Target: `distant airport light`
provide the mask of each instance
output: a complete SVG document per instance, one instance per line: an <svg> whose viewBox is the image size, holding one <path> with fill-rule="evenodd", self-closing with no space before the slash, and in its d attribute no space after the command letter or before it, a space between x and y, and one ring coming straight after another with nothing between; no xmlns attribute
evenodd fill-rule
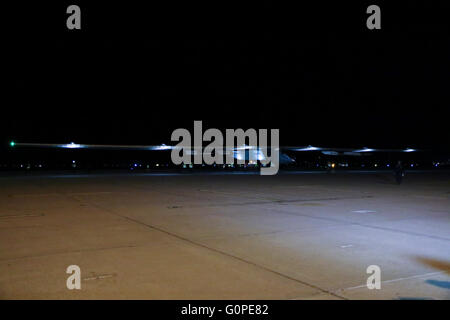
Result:
<svg viewBox="0 0 450 320"><path fill-rule="evenodd" d="M417 150L410 148L408 148L403 151L405 152L414 152Z"/></svg>
<svg viewBox="0 0 450 320"><path fill-rule="evenodd" d="M11 147L14 147L15 146L15 142L13 141L11 141L10 144Z"/></svg>
<svg viewBox="0 0 450 320"><path fill-rule="evenodd" d="M335 168L335 163L332 163L331 166L331 168Z"/></svg>

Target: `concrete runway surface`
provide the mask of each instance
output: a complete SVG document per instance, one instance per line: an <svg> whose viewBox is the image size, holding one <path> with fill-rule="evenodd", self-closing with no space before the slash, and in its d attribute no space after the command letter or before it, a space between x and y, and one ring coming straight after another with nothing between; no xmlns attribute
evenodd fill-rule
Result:
<svg viewBox="0 0 450 320"><path fill-rule="evenodd" d="M0 299L450 299L450 173L407 173L403 185L395 185L391 174L383 173L369 174L283 174L275 176L243 175L123 174L0 176ZM81 290L68 290L66 267L77 264L81 269ZM381 289L368 290L366 268L374 264L381 268Z"/></svg>

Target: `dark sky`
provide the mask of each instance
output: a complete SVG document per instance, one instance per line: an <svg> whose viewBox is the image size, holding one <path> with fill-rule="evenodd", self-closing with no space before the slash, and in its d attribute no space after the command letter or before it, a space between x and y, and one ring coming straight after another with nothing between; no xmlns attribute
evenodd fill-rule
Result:
<svg viewBox="0 0 450 320"><path fill-rule="evenodd" d="M193 120L203 120L204 127L233 128L279 128L282 145L417 147L448 146L450 137L448 127L450 57L449 6L443 1L400 1L380 2L314 1L315 5L276 1L161 1L160 5L152 1L122 1L75 1L49 1L17 2L5 12L7 24L6 45L6 92L2 103L3 125L0 132L3 143L13 139L18 141L140 144L169 143L172 130L178 127L192 128ZM82 31L66 30L66 6L79 3L82 10ZM373 31L366 29L366 9L369 4L379 4L382 11L382 29Z"/></svg>

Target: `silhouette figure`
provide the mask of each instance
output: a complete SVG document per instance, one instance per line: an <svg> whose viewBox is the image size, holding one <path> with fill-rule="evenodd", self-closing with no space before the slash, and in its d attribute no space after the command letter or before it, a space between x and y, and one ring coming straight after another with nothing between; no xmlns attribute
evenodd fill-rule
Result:
<svg viewBox="0 0 450 320"><path fill-rule="evenodd" d="M397 184L401 184L404 174L404 168L403 170L402 162L399 160L396 165L394 169L394 173Z"/></svg>

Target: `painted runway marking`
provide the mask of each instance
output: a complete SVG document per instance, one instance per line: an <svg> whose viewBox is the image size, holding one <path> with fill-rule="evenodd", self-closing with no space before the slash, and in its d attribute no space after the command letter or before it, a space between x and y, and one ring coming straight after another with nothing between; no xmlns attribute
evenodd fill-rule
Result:
<svg viewBox="0 0 450 320"><path fill-rule="evenodd" d="M154 225L146 223L142 221L132 218L128 216L122 215L111 209L106 208L94 203L88 203L90 206L95 207L116 216L122 217L124 219L149 228L163 233L195 246L203 248L207 250L215 252L228 257L256 267L258 268L287 279L291 280L309 287L317 290L323 293L329 294L337 298L345 300L348 299L335 293L311 283L304 281L283 273L264 266L252 261L207 245L177 234Z"/></svg>
<svg viewBox="0 0 450 320"><path fill-rule="evenodd" d="M355 210L351 212L358 213L376 213L376 211L372 210Z"/></svg>
<svg viewBox="0 0 450 320"><path fill-rule="evenodd" d="M421 237L446 241L450 241L450 238L448 238L419 233L402 230L391 228L385 227L366 224L354 222L350 222L343 220L318 216L316 216L309 214L304 214L296 212L292 212L287 210L271 209L272 211L276 211L282 213L297 216L301 216L319 220L330 221L346 224L350 226L357 226L374 229L387 231L397 233L411 235Z"/></svg>
<svg viewBox="0 0 450 320"><path fill-rule="evenodd" d="M353 247L353 245L351 244L347 245L343 245L339 247L341 248L346 248Z"/></svg>
<svg viewBox="0 0 450 320"><path fill-rule="evenodd" d="M422 274L416 275L408 277L403 277L389 280L381 281L382 284L389 283L391 283L401 281L415 279L420 278L437 275L444 274L448 272L449 271L439 271L441 272L437 272ZM342 291L358 289L363 288L367 288L367 284L357 286L340 289L336 290L338 291Z"/></svg>

